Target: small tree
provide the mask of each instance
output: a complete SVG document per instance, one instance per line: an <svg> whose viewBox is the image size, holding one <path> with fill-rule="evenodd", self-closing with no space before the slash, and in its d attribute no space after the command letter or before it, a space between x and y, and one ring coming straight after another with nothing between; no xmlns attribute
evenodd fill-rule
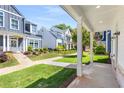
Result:
<svg viewBox="0 0 124 93"><path fill-rule="evenodd" d="M86 48L86 46L89 46L90 40L90 33L84 28L82 28L82 41L83 45L82 45L84 52ZM73 29L72 34L72 39L76 46L77 40L77 29Z"/></svg>
<svg viewBox="0 0 124 93"><path fill-rule="evenodd" d="M32 52L33 50L32 46L28 46L28 51Z"/></svg>
<svg viewBox="0 0 124 93"><path fill-rule="evenodd" d="M71 27L64 24L60 24L53 26L62 30L65 30L69 28L70 30Z"/></svg>

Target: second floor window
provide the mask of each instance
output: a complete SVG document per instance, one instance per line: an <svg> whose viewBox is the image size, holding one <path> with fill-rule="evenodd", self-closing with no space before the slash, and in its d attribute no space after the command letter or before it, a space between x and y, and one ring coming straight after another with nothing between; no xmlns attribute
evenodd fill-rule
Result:
<svg viewBox="0 0 124 93"><path fill-rule="evenodd" d="M4 13L0 11L0 27L3 27L4 25Z"/></svg>
<svg viewBox="0 0 124 93"><path fill-rule="evenodd" d="M10 28L15 30L19 30L19 20L11 18L10 27Z"/></svg>
<svg viewBox="0 0 124 93"><path fill-rule="evenodd" d="M37 27L33 25L32 26L32 33L35 33L36 34Z"/></svg>

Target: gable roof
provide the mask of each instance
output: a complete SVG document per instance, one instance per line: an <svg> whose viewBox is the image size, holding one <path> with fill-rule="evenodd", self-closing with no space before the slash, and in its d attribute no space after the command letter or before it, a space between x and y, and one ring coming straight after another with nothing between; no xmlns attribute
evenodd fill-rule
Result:
<svg viewBox="0 0 124 93"><path fill-rule="evenodd" d="M64 35L65 31L66 30L62 30L58 28L54 27L52 27L49 32L56 38L58 39L62 39L64 38L60 35L57 34L59 33Z"/></svg>
<svg viewBox="0 0 124 93"><path fill-rule="evenodd" d="M10 5L20 16L24 17L24 15L14 6L16 5Z"/></svg>
<svg viewBox="0 0 124 93"><path fill-rule="evenodd" d="M63 30L60 29L55 27L52 27L50 30L50 32L54 37L59 39L63 39L63 36L57 34L59 33L63 35L69 36L70 38L71 34L69 29ZM69 35L67 34L68 32L69 30ZM66 32L67 32L67 33L66 34Z"/></svg>

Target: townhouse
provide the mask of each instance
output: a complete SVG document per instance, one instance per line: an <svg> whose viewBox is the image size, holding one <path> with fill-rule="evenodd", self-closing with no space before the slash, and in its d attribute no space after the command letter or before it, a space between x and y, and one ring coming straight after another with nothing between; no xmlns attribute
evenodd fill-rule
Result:
<svg viewBox="0 0 124 93"><path fill-rule="evenodd" d="M21 13L15 6L11 5L0 5L0 51L8 51L19 52L17 51L23 52L27 51L28 47L28 46L32 46L34 50L36 48L41 48L42 44L42 38L41 34L38 33L40 33L37 29L37 25L27 20L26 19L22 13L21 15Z"/></svg>

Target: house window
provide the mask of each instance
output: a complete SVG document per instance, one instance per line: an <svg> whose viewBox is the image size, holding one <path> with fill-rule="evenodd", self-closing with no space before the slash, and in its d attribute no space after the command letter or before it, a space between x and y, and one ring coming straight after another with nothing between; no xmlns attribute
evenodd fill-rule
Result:
<svg viewBox="0 0 124 93"><path fill-rule="evenodd" d="M35 48L38 48L38 42L39 41L35 40Z"/></svg>
<svg viewBox="0 0 124 93"><path fill-rule="evenodd" d="M37 29L38 28L34 25L32 25L32 33L34 33L35 34Z"/></svg>
<svg viewBox="0 0 124 93"><path fill-rule="evenodd" d="M29 32L30 32L30 24L25 24L25 30Z"/></svg>
<svg viewBox="0 0 124 93"><path fill-rule="evenodd" d="M19 20L11 18L10 23L10 29L17 30L19 30Z"/></svg>
<svg viewBox="0 0 124 93"><path fill-rule="evenodd" d="M33 40L30 40L30 46L34 47L33 46Z"/></svg>
<svg viewBox="0 0 124 93"><path fill-rule="evenodd" d="M4 25L4 12L1 12L0 10L0 27L3 27Z"/></svg>

